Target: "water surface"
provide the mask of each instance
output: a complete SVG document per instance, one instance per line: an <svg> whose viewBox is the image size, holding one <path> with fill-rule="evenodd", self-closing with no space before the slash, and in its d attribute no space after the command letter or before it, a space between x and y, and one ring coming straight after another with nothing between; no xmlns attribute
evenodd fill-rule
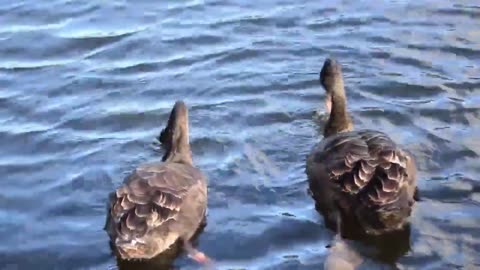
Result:
<svg viewBox="0 0 480 270"><path fill-rule="evenodd" d="M107 236L103 229L107 194L122 182L124 176L140 163L160 159L151 143L161 129L175 100L184 99L190 107L192 147L195 161L210 178L208 225L198 239L200 249L215 259L220 269L321 269L333 235L324 225L306 192L305 157L313 145L321 139L314 111L322 111L323 91L318 84L318 73L326 56L335 56L343 65L351 113L357 128L377 128L388 133L417 156L423 201L418 204L412 218L409 251L388 263L368 255L363 269L480 269L480 167L479 163L480 147L480 6L477 1L395 1L366 5L356 1L125 1L2 1L0 5L0 160L1 185L0 204L0 269L117 269L117 262L111 255ZM173 264L180 269L198 269L197 265L181 255ZM249 156L258 157L262 152L274 165L267 166L262 158L252 162ZM263 170L275 166L279 171Z"/></svg>

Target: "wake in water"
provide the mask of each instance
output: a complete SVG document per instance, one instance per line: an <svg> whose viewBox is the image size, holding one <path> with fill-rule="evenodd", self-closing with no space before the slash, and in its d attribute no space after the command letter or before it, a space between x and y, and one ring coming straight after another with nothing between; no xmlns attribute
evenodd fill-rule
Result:
<svg viewBox="0 0 480 270"><path fill-rule="evenodd" d="M343 239L341 235L341 219L339 214L337 212L337 234L335 235L333 243L330 247L329 252L324 263L324 270L353 270L357 268L364 260L362 257L349 242Z"/></svg>

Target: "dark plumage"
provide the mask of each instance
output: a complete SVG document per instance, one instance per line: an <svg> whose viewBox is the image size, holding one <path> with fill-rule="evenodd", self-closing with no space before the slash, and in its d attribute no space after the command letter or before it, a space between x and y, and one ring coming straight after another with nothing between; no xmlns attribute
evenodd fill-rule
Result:
<svg viewBox="0 0 480 270"><path fill-rule="evenodd" d="M340 65L335 60L327 59L320 74L320 81L326 91L326 106L330 111L330 115L324 131L324 138L312 151L308 157L306 170L312 195L328 223L335 224L335 214L338 209L342 215L344 220L355 222L368 234L380 234L401 229L407 221L414 203L414 196L416 189L416 168L414 158L406 151L402 149L391 140L387 134L373 130L361 130L353 131L353 125L346 109L346 99L341 69Z"/></svg>
<svg viewBox="0 0 480 270"><path fill-rule="evenodd" d="M207 180L200 170L193 166L188 137L188 110L184 103L179 100L172 110L167 126L161 133L160 140L167 151L162 160L165 162L156 162L139 166L126 178L124 184L110 195L109 211L106 224L106 229L113 245L122 259L149 259L163 252L178 240L189 241L204 219L207 203Z"/></svg>

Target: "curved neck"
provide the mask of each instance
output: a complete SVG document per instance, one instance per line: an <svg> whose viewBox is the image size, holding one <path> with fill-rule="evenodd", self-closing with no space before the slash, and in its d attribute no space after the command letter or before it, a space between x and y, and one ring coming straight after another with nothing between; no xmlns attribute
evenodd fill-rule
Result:
<svg viewBox="0 0 480 270"><path fill-rule="evenodd" d="M188 110L183 102L177 102L170 115L167 126L160 134L159 139L162 144L165 148L165 153L162 158L162 161L167 162L175 162L184 163L192 165L192 157L190 148L189 137Z"/></svg>
<svg viewBox="0 0 480 270"><path fill-rule="evenodd" d="M352 121L348 113L346 108L347 104L345 94L342 86L342 89L334 89L339 91L332 91L330 95L331 105L331 109L329 118L324 130L324 138L341 132L349 131L353 130L353 126Z"/></svg>
<svg viewBox="0 0 480 270"><path fill-rule="evenodd" d="M162 159L165 162L176 162L189 164L193 164L190 145L188 135L188 126L182 128L177 126L174 131L172 140L167 147L166 151Z"/></svg>

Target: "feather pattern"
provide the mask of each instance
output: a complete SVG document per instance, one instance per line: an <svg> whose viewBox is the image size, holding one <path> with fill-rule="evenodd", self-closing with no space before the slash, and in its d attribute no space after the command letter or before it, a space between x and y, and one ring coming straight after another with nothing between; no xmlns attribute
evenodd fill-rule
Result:
<svg viewBox="0 0 480 270"><path fill-rule="evenodd" d="M362 206L374 211L382 209L399 207L399 205L411 205L411 202L398 201L411 199L402 195L406 188L415 186L415 169L410 154L401 149L384 133L372 130L359 130L339 133L324 139L312 152L307 163L307 168L311 189L322 187L334 187L334 192L339 192L339 196L348 197L350 202L359 202Z"/></svg>
<svg viewBox="0 0 480 270"><path fill-rule="evenodd" d="M157 234L166 234L171 233L172 228L168 225L170 221L178 221L182 207L190 207L185 204L206 205L206 180L202 173L197 169L190 165L178 163L153 163L140 166L130 175L125 180L124 185L118 188L112 195L110 201L110 216L112 229L109 233L115 240L116 243L146 242ZM200 201L185 201L188 194L194 188L200 188L205 194L204 199ZM198 224L202 220L198 220Z"/></svg>
<svg viewBox="0 0 480 270"><path fill-rule="evenodd" d="M395 195L408 179L406 164L407 157L405 152L398 148L394 142L385 134L377 131L368 130L340 133L336 136L327 139L322 145L321 149L316 149L316 155L315 162L325 164L325 168L331 176L341 187L344 192L355 195L363 191L361 196L369 198L368 193L381 194L381 201L369 200L368 203L384 203L394 200Z"/></svg>

